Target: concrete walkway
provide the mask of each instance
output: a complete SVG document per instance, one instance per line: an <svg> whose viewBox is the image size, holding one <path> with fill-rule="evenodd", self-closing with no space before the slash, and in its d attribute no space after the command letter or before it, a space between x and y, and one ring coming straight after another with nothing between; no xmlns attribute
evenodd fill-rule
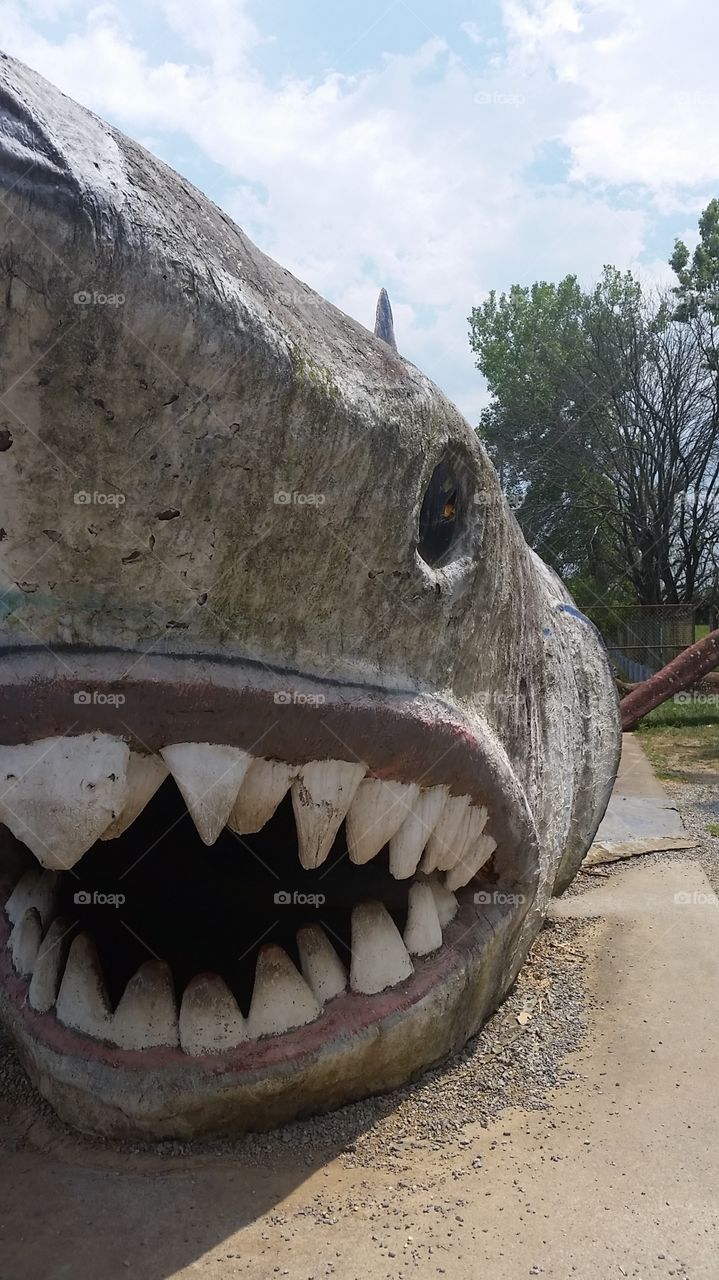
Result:
<svg viewBox="0 0 719 1280"><path fill-rule="evenodd" d="M677 808L668 797L642 749L637 734L623 734L621 759L617 778L607 811L596 835L594 844L602 850L620 856L629 856L638 853L691 847L692 843L686 836ZM588 859L590 865L595 859L593 850Z"/></svg>

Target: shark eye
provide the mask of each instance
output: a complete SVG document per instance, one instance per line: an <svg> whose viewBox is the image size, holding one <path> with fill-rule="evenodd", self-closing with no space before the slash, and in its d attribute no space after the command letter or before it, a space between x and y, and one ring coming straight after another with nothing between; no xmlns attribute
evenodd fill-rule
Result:
<svg viewBox="0 0 719 1280"><path fill-rule="evenodd" d="M436 466L424 496L420 513L418 552L431 567L439 564L449 551L456 537L459 524L460 506L460 493L456 474L450 462L444 460Z"/></svg>

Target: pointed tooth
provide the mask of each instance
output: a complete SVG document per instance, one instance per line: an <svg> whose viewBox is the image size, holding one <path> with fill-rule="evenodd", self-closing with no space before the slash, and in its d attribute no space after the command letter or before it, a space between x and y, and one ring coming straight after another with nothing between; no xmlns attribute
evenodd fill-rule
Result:
<svg viewBox="0 0 719 1280"><path fill-rule="evenodd" d="M231 813L241 784L253 758L248 753L238 748L224 745L185 742L162 747L161 755L168 766L183 797L202 841L210 846L217 840Z"/></svg>
<svg viewBox="0 0 719 1280"><path fill-rule="evenodd" d="M345 991L347 987L347 974L341 960L320 924L301 927L297 934L297 941L300 961L303 977L321 1006L328 1001Z"/></svg>
<svg viewBox="0 0 719 1280"><path fill-rule="evenodd" d="M447 889L454 890L462 887L468 883L489 858L496 847L496 841L491 836L482 834L478 839L474 847L459 864L449 870L445 877L445 885Z"/></svg>
<svg viewBox="0 0 719 1280"><path fill-rule="evenodd" d="M236 1047L248 1038L246 1025L232 992L220 976L214 973L203 973L195 976L185 989L180 1010L179 1025L180 1044L184 1052L193 1056L221 1053Z"/></svg>
<svg viewBox="0 0 719 1280"><path fill-rule="evenodd" d="M438 856L436 866L437 870L443 870L448 871L458 866L465 858L469 858L476 846L486 824L488 814L486 807L470 805L459 828L451 849L446 851L445 856Z"/></svg>
<svg viewBox="0 0 719 1280"><path fill-rule="evenodd" d="M436 875L432 875L427 881L433 893L441 927L444 929L451 921L457 913L459 905L454 893L450 891L446 887Z"/></svg>
<svg viewBox="0 0 719 1280"><path fill-rule="evenodd" d="M160 1046L177 1046L179 1042L178 1021L174 986L169 966L163 961L154 959L144 963L129 981L119 1002L106 1037L112 1043L126 1050L137 1050Z"/></svg>
<svg viewBox="0 0 719 1280"><path fill-rule="evenodd" d="M292 782L298 771L297 767L281 762L258 758L253 760L243 781L227 824L237 834L249 834L258 832L273 815L289 789Z"/></svg>
<svg viewBox="0 0 719 1280"><path fill-rule="evenodd" d="M469 797L465 796L450 798L435 829L430 837L421 862L421 870L428 874L439 868L445 869L456 861L455 849L463 841L466 825L469 818Z"/></svg>
<svg viewBox="0 0 719 1280"><path fill-rule="evenodd" d="M83 932L72 941L56 1004L56 1015L59 1021L68 1027L98 1039L106 1038L110 1026L111 1010L95 945L89 934Z"/></svg>
<svg viewBox="0 0 719 1280"><path fill-rule="evenodd" d="M397 833L390 841L390 872L397 879L406 879L414 874L423 851L444 810L449 798L448 789L443 786L437 786L420 792L418 797Z"/></svg>
<svg viewBox="0 0 719 1280"><path fill-rule="evenodd" d="M410 886L408 898L408 916L403 937L405 945L411 956L424 956L440 948L442 944L442 930L432 889L429 883L416 882Z"/></svg>
<svg viewBox="0 0 719 1280"><path fill-rule="evenodd" d="M321 865L328 856L337 833L366 770L364 765L344 761L330 760L309 763L301 768L299 776L292 784L292 800L297 829L299 860L304 869L312 869Z"/></svg>
<svg viewBox="0 0 719 1280"><path fill-rule="evenodd" d="M408 953L398 929L383 904L376 901L369 901L355 906L352 911L352 954L350 984L353 991L371 995L398 984L410 977L414 970Z"/></svg>
<svg viewBox="0 0 719 1280"><path fill-rule="evenodd" d="M169 775L169 769L160 756L141 754L131 750L127 771L127 786L125 802L118 816L102 834L100 838L106 840L117 838L129 827L144 809L161 784Z"/></svg>
<svg viewBox="0 0 719 1280"><path fill-rule="evenodd" d="M34 866L25 873L14 889L7 901L5 911L11 923L16 923L29 907L33 907L38 911L44 928L48 927L54 911L57 894L58 880L57 874Z"/></svg>
<svg viewBox="0 0 719 1280"><path fill-rule="evenodd" d="M46 1013L52 1008L56 1001L70 943L71 929L66 920L56 917L41 943L30 983L28 999L31 1008L40 1013Z"/></svg>
<svg viewBox="0 0 719 1280"><path fill-rule="evenodd" d="M98 733L69 737L47 738L28 745L0 747L0 818L18 839L28 846L42 865L54 869L70 869L96 841L124 805L129 747L121 739Z"/></svg>
<svg viewBox="0 0 719 1280"><path fill-rule="evenodd" d="M361 865L369 861L382 849L397 832L410 811L419 793L418 785L384 781L379 779L366 779L360 783L351 804L346 819L347 843L351 862Z"/></svg>
<svg viewBox="0 0 719 1280"><path fill-rule="evenodd" d="M33 908L29 908L13 927L8 942L15 970L22 977L28 978L32 975L42 938L42 925L39 913Z"/></svg>
<svg viewBox="0 0 719 1280"><path fill-rule="evenodd" d="M247 1023L249 1037L255 1039L261 1036L281 1033L311 1022L320 1016L321 1008L313 993L284 950L277 945L271 944L260 948L257 960L254 988Z"/></svg>

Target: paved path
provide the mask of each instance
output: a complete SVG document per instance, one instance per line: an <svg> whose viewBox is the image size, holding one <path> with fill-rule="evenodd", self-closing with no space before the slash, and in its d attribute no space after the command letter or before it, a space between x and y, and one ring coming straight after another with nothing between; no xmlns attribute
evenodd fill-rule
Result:
<svg viewBox="0 0 719 1280"><path fill-rule="evenodd" d="M596 842L606 845L619 841L623 842L650 837L681 836L683 830L680 816L676 807L668 797L642 749L637 735L626 733L623 737L619 772L608 808L596 836Z"/></svg>

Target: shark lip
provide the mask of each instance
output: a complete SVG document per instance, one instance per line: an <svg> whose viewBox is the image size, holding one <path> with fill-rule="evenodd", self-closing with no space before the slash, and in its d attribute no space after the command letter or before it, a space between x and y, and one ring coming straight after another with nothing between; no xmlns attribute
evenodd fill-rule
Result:
<svg viewBox="0 0 719 1280"><path fill-rule="evenodd" d="M500 743L438 700L421 694L323 680L258 664L183 657L149 658L115 651L10 654L2 664L0 692L15 741L0 745L4 790L0 811L13 833L0 848L0 874L14 862L0 884L0 997L27 1060L42 1049L54 1059L120 1072L191 1072L195 1081L246 1080L310 1059L329 1043L345 1042L422 1008L429 995L466 967L494 929L518 928L537 890L538 838L524 793ZM77 858L46 857L43 842L32 851L50 870L42 871L18 842L23 833L11 804L16 777L6 763L34 745L61 743L64 753L122 740L134 761L165 760L158 788L127 827L114 809L106 833ZM218 752L241 769L229 815L208 835L208 816L181 770ZM284 779L260 825L250 776L267 786ZM55 973L42 950L63 953Z"/></svg>

